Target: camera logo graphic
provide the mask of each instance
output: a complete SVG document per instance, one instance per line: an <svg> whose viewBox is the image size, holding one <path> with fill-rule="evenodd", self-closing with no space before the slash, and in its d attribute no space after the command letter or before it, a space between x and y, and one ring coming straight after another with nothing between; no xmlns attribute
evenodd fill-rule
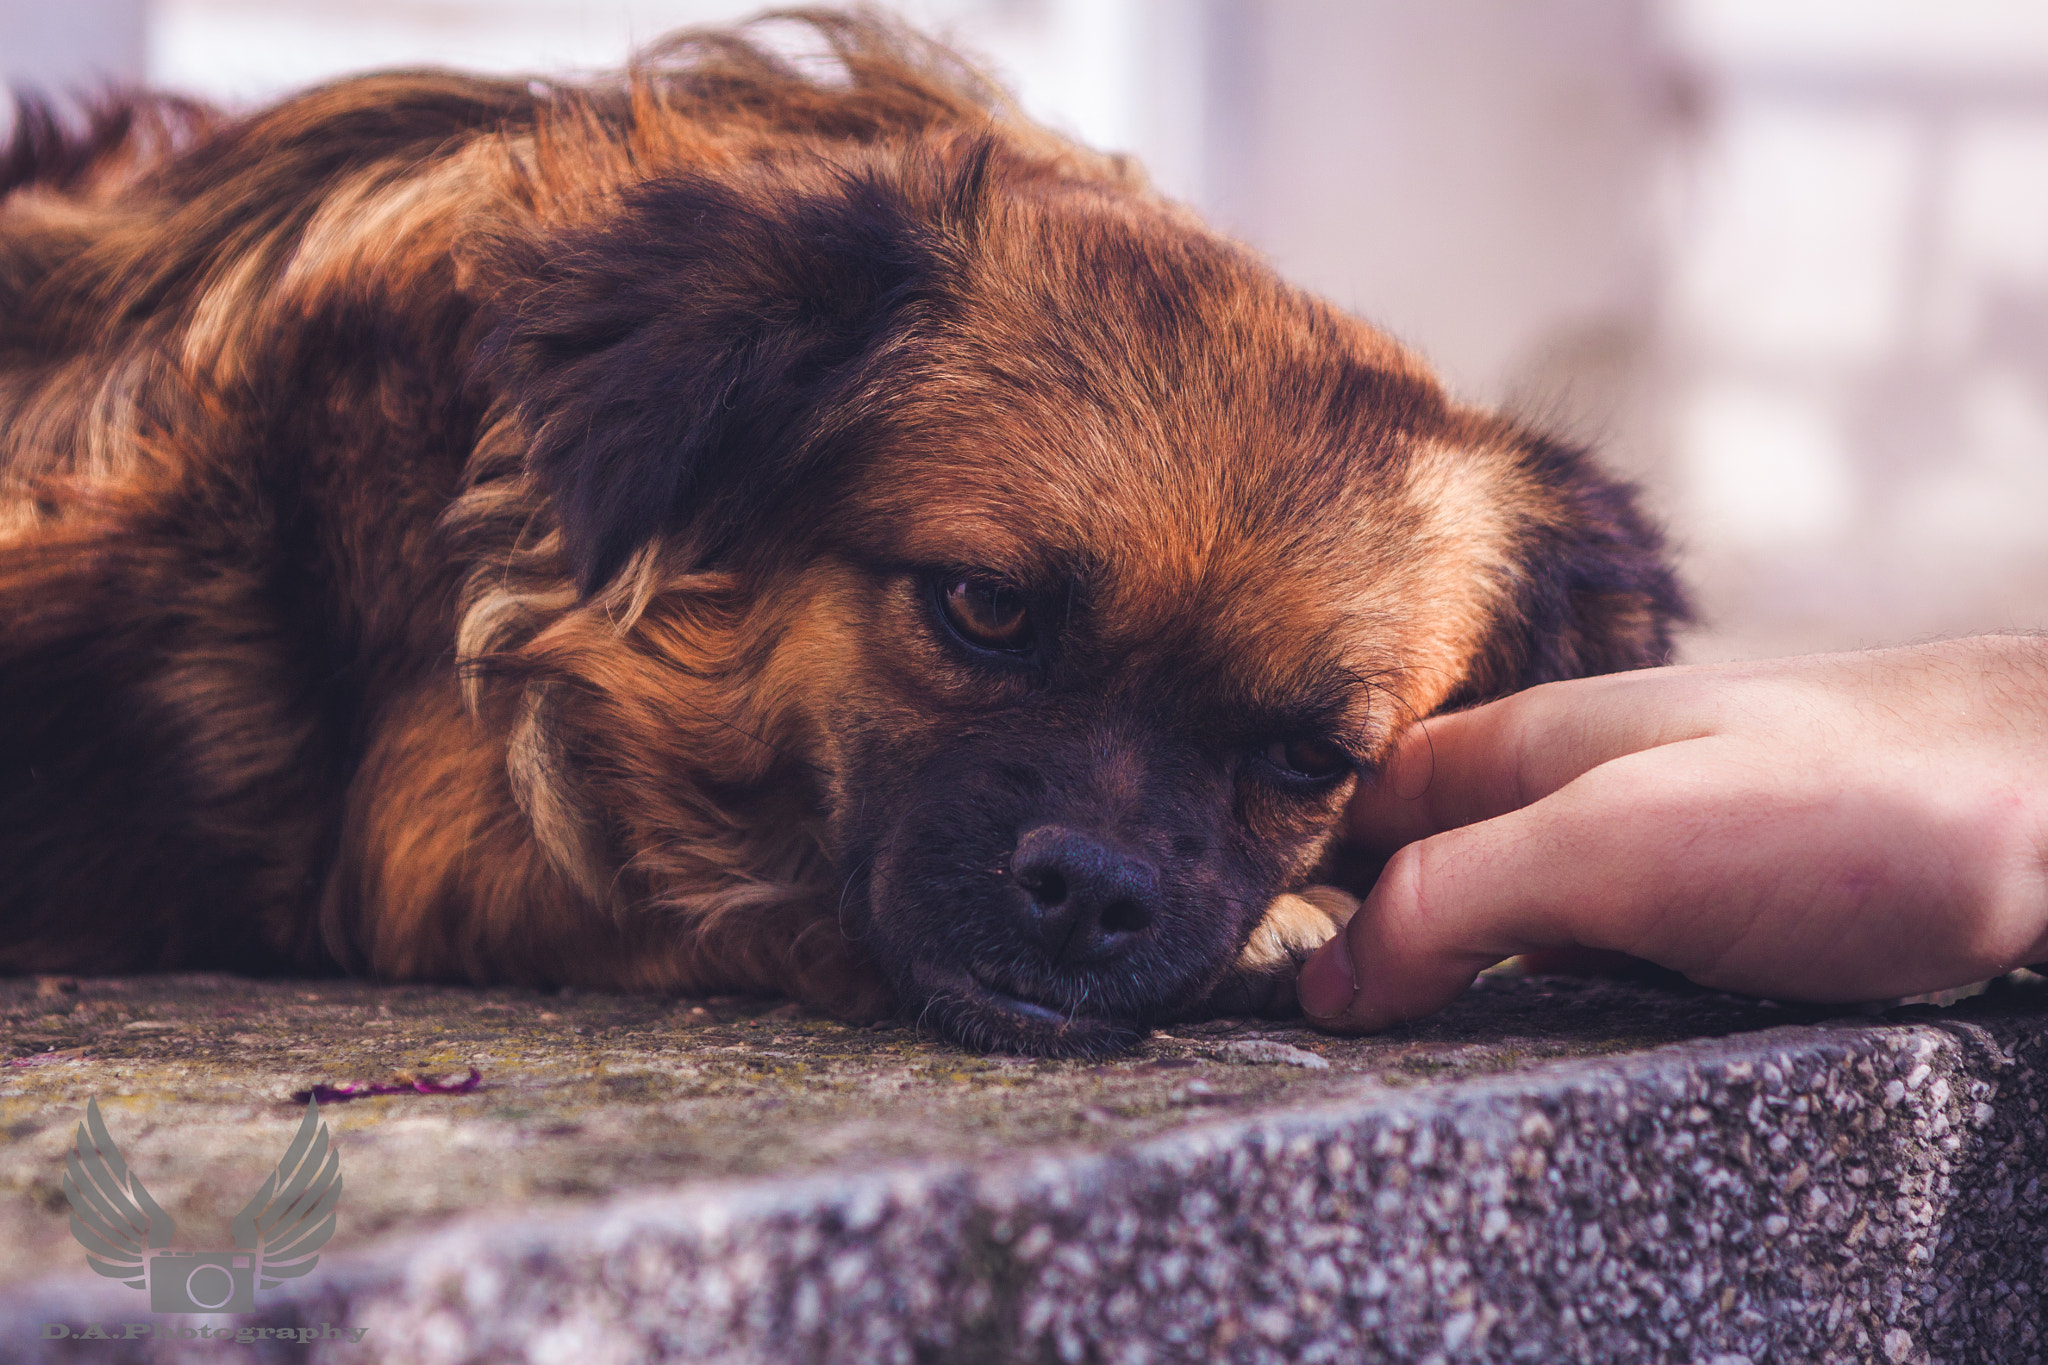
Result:
<svg viewBox="0 0 2048 1365"><path fill-rule="evenodd" d="M169 1251L175 1224L127 1167L93 1099L67 1158L63 1189L72 1211L71 1228L94 1272L149 1292L151 1311L163 1313L233 1313L253 1311L258 1289L271 1289L310 1272L335 1228L335 1207L342 1189L337 1152L314 1103L278 1165L231 1224L237 1249L230 1251Z"/></svg>
<svg viewBox="0 0 2048 1365"><path fill-rule="evenodd" d="M246 1312L254 1308L255 1284L255 1257L249 1252L180 1252L160 1251L149 1258L147 1278L153 1312Z"/></svg>

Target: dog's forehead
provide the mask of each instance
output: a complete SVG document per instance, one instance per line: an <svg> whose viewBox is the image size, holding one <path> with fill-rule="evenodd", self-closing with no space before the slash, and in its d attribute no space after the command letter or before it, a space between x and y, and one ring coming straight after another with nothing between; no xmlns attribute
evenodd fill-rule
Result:
<svg viewBox="0 0 2048 1365"><path fill-rule="evenodd" d="M974 474L931 481L919 509L906 510L892 529L896 562L985 570L1081 609L1089 634L1129 667L1155 658L1171 669L1231 678L1234 691L1279 705L1302 691L1329 693L1332 680L1399 673L1404 704L1425 710L1453 690L1490 628L1493 612L1511 578L1521 475L1513 463L1453 443L1424 442L1355 482L1339 482L1315 502L1297 497L1283 484L1239 483L1220 497L1200 480L1127 488L1041 482L1048 460L962 460Z"/></svg>
<svg viewBox="0 0 2048 1365"><path fill-rule="evenodd" d="M1303 296L1220 244L1168 237L1162 254L1124 233L1055 235L1028 260L995 265L903 411L902 437L867 468L854 494L879 551L897 562L984 570L1033 589L1079 593L1092 634L1135 667L1148 655L1230 678L1234 690L1280 702L1324 679L1404 673L1408 705L1431 706L1454 685L1477 646L1505 569L1518 466L1498 448L1497 428L1452 405L1422 367L1386 337Z"/></svg>
<svg viewBox="0 0 2048 1365"><path fill-rule="evenodd" d="M907 369L917 377L891 396L888 438L858 497L911 538L981 547L987 568L1026 573L1032 556L1063 535L1082 553L1119 540L1163 570L1206 562L1232 536L1304 538L1347 512L1391 511L1413 450L1454 437L1461 416L1420 362L1385 335L1284 284L1259 262L1168 212L1069 196L1019 208L990 227L941 324L920 337Z"/></svg>

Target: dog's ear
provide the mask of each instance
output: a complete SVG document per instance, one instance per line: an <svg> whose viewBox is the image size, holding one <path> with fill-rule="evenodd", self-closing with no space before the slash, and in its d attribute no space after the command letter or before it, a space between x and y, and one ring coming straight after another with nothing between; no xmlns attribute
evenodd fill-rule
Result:
<svg viewBox="0 0 2048 1365"><path fill-rule="evenodd" d="M1673 629L1692 620L1691 609L1671 567L1662 530L1641 510L1636 489L1601 472L1584 450L1534 436L1522 447L1524 466L1553 501L1523 528L1516 583L1486 650L1454 704L1476 702L1549 681L1659 665L1669 661Z"/></svg>
<svg viewBox="0 0 2048 1365"><path fill-rule="evenodd" d="M619 209L594 229L522 247L502 289L501 319L482 348L486 376L512 404L531 436L528 459L552 498L581 590L594 593L641 547L659 534L679 533L696 562L712 560L740 543L788 489L801 484L830 453L834 431L857 419L847 410L862 390L867 359L902 339L943 293L984 192L992 145L983 142L900 175L752 170L659 179L629 189Z"/></svg>

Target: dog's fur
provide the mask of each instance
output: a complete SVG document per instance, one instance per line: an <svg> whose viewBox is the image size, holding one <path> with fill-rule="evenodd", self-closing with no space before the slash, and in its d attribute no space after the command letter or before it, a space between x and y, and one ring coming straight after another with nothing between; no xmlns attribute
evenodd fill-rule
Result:
<svg viewBox="0 0 2048 1365"><path fill-rule="evenodd" d="M684 35L612 82L580 87L413 72L346 80L237 121L165 99L116 102L77 132L25 109L0 178L0 970L118 971L190 964L634 989L784 992L850 1016L900 1008L975 1046L1055 1053L1113 1049L1175 1014L1268 1004L1351 902L1313 883L1345 796L1402 721L1549 679L1660 662L1682 605L1651 525L1580 453L1457 403L1396 343L1296 290L1147 188L1134 170L1040 130L947 53L871 19L808 18L833 62L797 62L743 34ZM979 649L949 623L948 602L1028 608L1029 648Z"/></svg>

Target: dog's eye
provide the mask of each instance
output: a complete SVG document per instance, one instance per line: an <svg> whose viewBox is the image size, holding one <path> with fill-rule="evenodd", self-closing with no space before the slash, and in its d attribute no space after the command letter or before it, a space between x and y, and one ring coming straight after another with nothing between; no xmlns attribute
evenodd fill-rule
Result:
<svg viewBox="0 0 2048 1365"><path fill-rule="evenodd" d="M1316 780L1332 778L1352 769L1354 765L1348 754L1333 743L1315 739L1296 739L1273 742L1262 755L1269 764L1295 776Z"/></svg>
<svg viewBox="0 0 2048 1365"><path fill-rule="evenodd" d="M986 650L1020 653L1032 647L1034 632L1024 597L1013 588L987 581L963 578L942 581L939 591L940 601L948 623L967 643Z"/></svg>

